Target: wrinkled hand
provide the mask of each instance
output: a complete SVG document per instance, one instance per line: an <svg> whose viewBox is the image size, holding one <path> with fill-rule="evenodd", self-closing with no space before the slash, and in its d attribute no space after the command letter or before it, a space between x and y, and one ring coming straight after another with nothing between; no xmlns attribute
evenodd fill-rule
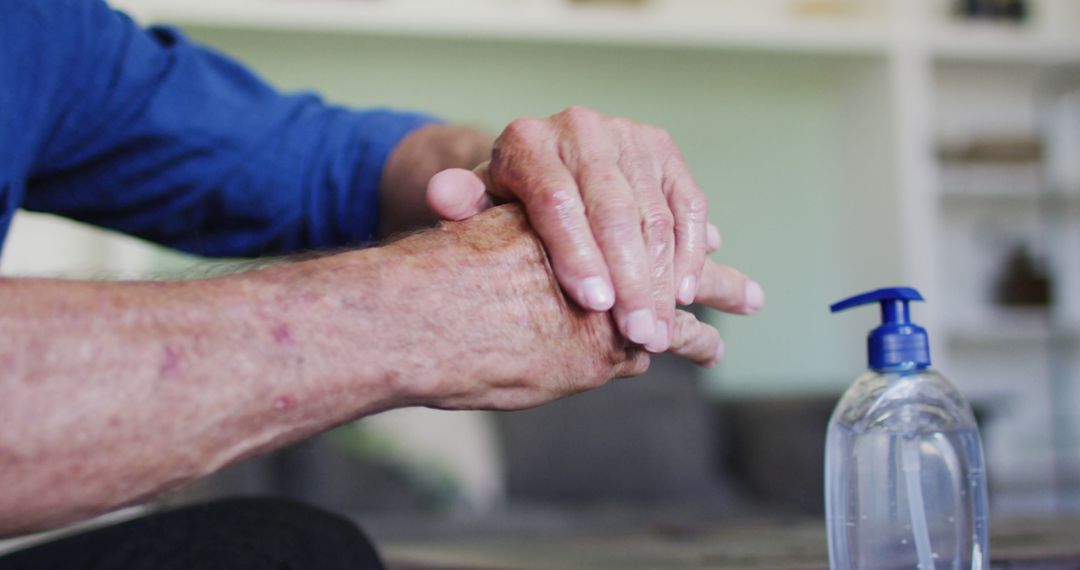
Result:
<svg viewBox="0 0 1080 570"><path fill-rule="evenodd" d="M487 211L463 222L445 224L441 232L424 233L396 243L391 247L419 253L417 257L437 259L438 267L427 267L417 275L443 274L436 283L428 279L408 279L417 289L402 292L406 297L439 307L436 319L424 310L424 326L411 326L406 322L404 328L433 336L412 338L417 345L426 347L424 362L435 370L443 360L456 372L428 386L412 400L437 408L510 410L530 407L603 385L613 378L641 374L649 367L649 354L620 335L609 313L584 311L564 295L548 262L548 255L518 205L504 205ZM686 311L674 311L670 352L709 367L723 357L724 348L718 332ZM747 278L735 270L710 261L705 262L694 301L724 311L745 313L749 302L745 295ZM439 323L446 321L454 323L451 335ZM445 354L439 349L448 339L453 349ZM408 258L395 250L395 259Z"/></svg>
<svg viewBox="0 0 1080 570"><path fill-rule="evenodd" d="M719 232L707 222L707 202L675 144L663 129L601 114L577 106L545 119L519 119L511 123L497 139L490 161L471 171L457 169L442 171L430 180L427 197L430 207L445 220L463 220L500 202L521 201L527 212L529 221L546 246L558 281L569 296L582 307L598 312L612 309L620 333L655 354L669 349L687 321L687 313L676 313L676 304L694 303L707 272L721 271L705 264L706 249L719 247ZM740 278L742 305L725 309L746 314L758 311L764 299L759 285L748 279Z"/></svg>

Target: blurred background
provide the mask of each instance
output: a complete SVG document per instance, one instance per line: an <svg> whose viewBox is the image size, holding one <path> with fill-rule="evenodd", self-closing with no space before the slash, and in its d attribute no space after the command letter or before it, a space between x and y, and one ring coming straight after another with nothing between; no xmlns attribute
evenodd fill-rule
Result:
<svg viewBox="0 0 1080 570"><path fill-rule="evenodd" d="M865 367L865 334L877 320L874 310L829 317L827 304L863 290L897 284L919 287L930 302L915 308L916 319L930 329L935 361L975 405L983 427L994 513L1029 515L1080 513L1080 3L1072 0L242 0L127 0L115 3L144 23L169 23L248 64L282 89L316 91L335 103L421 110L497 132L516 116L553 114L574 103L661 126L675 137L710 200L710 216L726 239L716 258L755 277L766 288L767 307L754 319L706 315L726 336L729 357L713 371L659 358L650 374L526 413L500 414L404 410L370 418L289 450L236 466L177 495L176 501L227 494L277 493L380 522L372 531L389 535L500 525L566 524L565 512L588 511L594 519L621 520L623 511L637 509L718 517L763 513L821 515L824 430L836 398ZM21 213L14 226L0 266L3 274L171 279L206 272L209 262L50 217Z"/></svg>

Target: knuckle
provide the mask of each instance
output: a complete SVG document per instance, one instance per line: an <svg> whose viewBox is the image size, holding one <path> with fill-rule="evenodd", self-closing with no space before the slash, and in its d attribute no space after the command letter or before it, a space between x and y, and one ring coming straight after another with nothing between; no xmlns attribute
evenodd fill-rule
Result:
<svg viewBox="0 0 1080 570"><path fill-rule="evenodd" d="M677 311L674 323L673 342L684 343L689 339L691 330L697 322L694 316L684 311Z"/></svg>
<svg viewBox="0 0 1080 570"><path fill-rule="evenodd" d="M639 349L626 349L622 354L620 359L612 369L614 377L629 377L638 376L648 371L651 363L650 355L646 352Z"/></svg>
<svg viewBox="0 0 1080 570"><path fill-rule="evenodd" d="M703 221L707 218L708 206L708 200L700 190L695 189L687 194L689 195L683 198L684 209L687 215L692 217L693 221Z"/></svg>
<svg viewBox="0 0 1080 570"><path fill-rule="evenodd" d="M667 240L669 236L674 230L674 217L668 208L656 206L650 208L645 212L643 222L648 238L656 241Z"/></svg>
<svg viewBox="0 0 1080 570"><path fill-rule="evenodd" d="M699 200L704 203L695 206L707 209L707 200L696 181L686 168L664 168L665 173L662 192L667 196L679 199L680 207L689 208L691 200Z"/></svg>
<svg viewBox="0 0 1080 570"><path fill-rule="evenodd" d="M710 342L707 327L698 322L694 321L687 324L685 329L682 332L680 353L689 355L707 353Z"/></svg>
<svg viewBox="0 0 1080 570"><path fill-rule="evenodd" d="M665 133L664 138L656 143L658 148L661 162L665 172L685 174L689 172L689 168L684 157L677 144L670 134Z"/></svg>
<svg viewBox="0 0 1080 570"><path fill-rule="evenodd" d="M674 139L670 133L665 129L661 127L653 125L647 125L647 131L651 139L663 149L669 149L676 146Z"/></svg>
<svg viewBox="0 0 1080 570"><path fill-rule="evenodd" d="M558 114L571 128L578 129L587 129L592 128L601 117L601 115L595 111L586 107L578 105L573 105Z"/></svg>
<svg viewBox="0 0 1080 570"><path fill-rule="evenodd" d="M542 119L530 117L523 117L514 120L508 124L499 138L501 143L508 144L514 144L530 142L542 137L546 128L546 122Z"/></svg>
<svg viewBox="0 0 1080 570"><path fill-rule="evenodd" d="M599 115L597 112L583 105L571 105L560 113L569 118L593 118Z"/></svg>
<svg viewBox="0 0 1080 570"><path fill-rule="evenodd" d="M646 373L650 367L651 359L645 352L637 351L630 359L627 368L628 374L632 376L637 376Z"/></svg>
<svg viewBox="0 0 1080 570"><path fill-rule="evenodd" d="M575 199L575 193L570 189L558 184L546 184L539 190L533 194L533 202L537 207L564 215L576 210L575 206L577 202Z"/></svg>
<svg viewBox="0 0 1080 570"><path fill-rule="evenodd" d="M609 124L617 130L624 133L633 133L639 131L643 128L648 128L648 126L620 116L616 116L608 119Z"/></svg>

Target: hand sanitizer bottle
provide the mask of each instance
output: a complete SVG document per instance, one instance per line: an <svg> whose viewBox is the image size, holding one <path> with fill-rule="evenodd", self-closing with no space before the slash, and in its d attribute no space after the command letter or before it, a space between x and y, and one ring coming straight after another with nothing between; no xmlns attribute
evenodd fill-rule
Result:
<svg viewBox="0 0 1080 570"><path fill-rule="evenodd" d="M931 369L927 330L911 322L908 302L924 300L918 291L910 288L886 288L859 295L831 306L832 313L871 303L880 303L882 322L868 337L869 369L843 395L832 416L827 431L825 489L830 565L832 570L882 570L889 569L950 570L984 570L989 567L987 491L981 441L971 407L945 377Z"/></svg>

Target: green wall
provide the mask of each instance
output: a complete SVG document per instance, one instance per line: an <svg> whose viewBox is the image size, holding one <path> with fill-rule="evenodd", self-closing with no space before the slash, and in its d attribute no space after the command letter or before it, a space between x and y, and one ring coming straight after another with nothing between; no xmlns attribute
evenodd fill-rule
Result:
<svg viewBox="0 0 1080 570"><path fill-rule="evenodd" d="M717 259L745 270L764 285L768 300L766 311L754 318L715 317L730 347L727 362L705 375L711 388L727 393L771 391L833 391L842 389L861 367L864 330L873 319L828 319L826 304L859 288L894 282L899 276L891 263L874 254L879 250L895 253L898 241L892 223L881 224L871 216L877 206L892 199L889 188L872 182L889 178L887 162L873 153L887 134L873 131L875 115L882 113L887 101L876 99L874 81L861 78L865 62L851 59L655 48L427 39L192 28L188 33L247 62L281 88L317 90L331 100L352 105L384 105L429 111L453 121L472 123L496 131L519 115L549 115L573 103L663 126L673 134L710 199L712 221L720 227L726 242ZM857 121L870 121L867 128L852 128Z"/></svg>

